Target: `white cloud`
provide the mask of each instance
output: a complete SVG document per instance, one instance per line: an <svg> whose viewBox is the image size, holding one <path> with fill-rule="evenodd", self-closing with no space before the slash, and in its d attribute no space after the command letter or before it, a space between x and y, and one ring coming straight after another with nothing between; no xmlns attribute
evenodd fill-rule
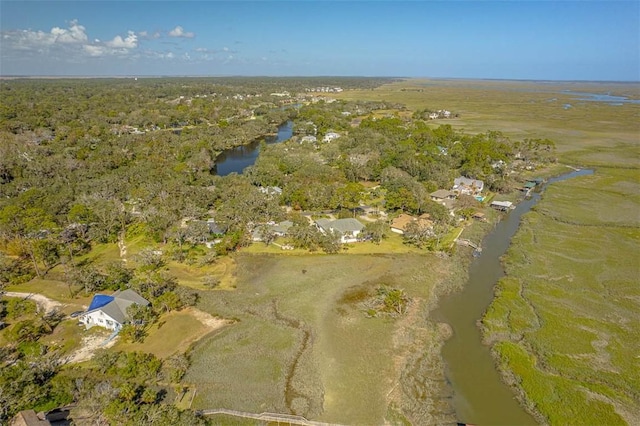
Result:
<svg viewBox="0 0 640 426"><path fill-rule="evenodd" d="M84 45L83 48L86 53L90 56L93 57L97 57L104 56L106 53L106 49L104 46L94 45Z"/></svg>
<svg viewBox="0 0 640 426"><path fill-rule="evenodd" d="M1 32L3 44L2 55L3 60L9 60L20 55L39 55L44 59L48 54L52 60L61 60L76 61L88 57L99 57L113 55L130 55L138 46L138 37L135 32L129 30L126 37L117 35L111 40L104 42L97 38L90 41L84 26L79 24L77 20L71 20L67 28L54 27L48 32L40 30L36 31L30 29L5 31Z"/></svg>
<svg viewBox="0 0 640 426"><path fill-rule="evenodd" d="M49 32L30 30L32 29L25 30L3 31L2 36L4 42L8 48L12 48L20 50L39 50L55 46L86 44L88 40L85 27L79 24L76 20L72 20L69 24L69 28L65 29L57 27L53 27Z"/></svg>
<svg viewBox="0 0 640 426"><path fill-rule="evenodd" d="M55 38L54 42L59 43L81 44L87 42L88 38L85 32L86 28L83 26L78 24L78 20L72 20L68 29L64 29L56 27L52 28L51 35Z"/></svg>
<svg viewBox="0 0 640 426"><path fill-rule="evenodd" d="M185 32L182 26L176 26L173 30L169 31L168 35L172 37L185 38L192 38L196 35L192 32Z"/></svg>
<svg viewBox="0 0 640 426"><path fill-rule="evenodd" d="M42 64L61 66L66 63L75 66L89 65L104 58L114 59L113 65L117 59L139 60L144 59L171 61L181 60L192 61L196 58L195 52L199 55L213 55L215 51L208 49L199 52L195 50L185 54L175 52L175 47L167 50L144 49L144 40L154 40L162 37L161 32L139 31L130 30L125 34L103 35L99 38L90 36L90 31L76 20L68 21L66 29L55 25L48 30L30 29L13 29L0 31L0 40L2 48L0 50L0 70L21 70L17 73L29 74L28 67L38 73L43 69ZM188 38L195 37L193 33L187 32L181 27L176 27L172 32L172 36Z"/></svg>
<svg viewBox="0 0 640 426"><path fill-rule="evenodd" d="M139 38L142 39L148 40L157 39L161 37L161 35L158 31L151 33L147 31L139 31L138 34Z"/></svg>
<svg viewBox="0 0 640 426"><path fill-rule="evenodd" d="M105 43L108 47L116 48L133 49L137 47L137 35L132 31L128 31L128 36L124 39L118 35L114 39L110 41Z"/></svg>

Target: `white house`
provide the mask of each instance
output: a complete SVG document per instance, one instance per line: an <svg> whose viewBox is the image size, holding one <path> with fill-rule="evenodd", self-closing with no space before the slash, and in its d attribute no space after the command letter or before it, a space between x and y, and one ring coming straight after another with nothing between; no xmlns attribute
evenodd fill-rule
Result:
<svg viewBox="0 0 640 426"><path fill-rule="evenodd" d="M326 234L331 232L336 233L340 236L341 243L358 242L358 236L364 228L364 225L357 220L352 218L346 218L344 219L338 219L334 220L324 219L318 219L315 223L317 227L322 233Z"/></svg>
<svg viewBox="0 0 640 426"><path fill-rule="evenodd" d="M281 188L277 186L273 186L263 187L261 186L257 189L262 193L271 196L278 196L282 195L282 188Z"/></svg>
<svg viewBox="0 0 640 426"><path fill-rule="evenodd" d="M508 201L492 201L490 206L498 210L505 211L515 208L512 202Z"/></svg>
<svg viewBox="0 0 640 426"><path fill-rule="evenodd" d="M461 176L454 180L454 185L452 190L460 194L472 195L476 195L482 192L484 188L484 181L480 180L473 179Z"/></svg>
<svg viewBox="0 0 640 426"><path fill-rule="evenodd" d="M95 294L87 311L82 314L78 317L79 321L88 329L94 326L100 326L112 330L119 330L128 319L127 308L133 304L144 306L150 305L148 301L131 289L121 291L117 291L111 295Z"/></svg>
<svg viewBox="0 0 640 426"><path fill-rule="evenodd" d="M339 133L333 132L327 132L324 136L322 141L327 143L332 141L340 137L341 136Z"/></svg>
<svg viewBox="0 0 640 426"><path fill-rule="evenodd" d="M274 235L278 237L282 237L287 235L289 228L293 227L293 222L289 221L285 221L278 223L270 223L263 226L259 226L254 229L252 235L252 240L255 242L263 241L264 235L265 230L273 232Z"/></svg>

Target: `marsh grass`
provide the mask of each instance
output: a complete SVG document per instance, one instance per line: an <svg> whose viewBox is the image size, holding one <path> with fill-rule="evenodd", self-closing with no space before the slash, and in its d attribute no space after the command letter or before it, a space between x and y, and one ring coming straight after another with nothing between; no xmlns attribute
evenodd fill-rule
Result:
<svg viewBox="0 0 640 426"><path fill-rule="evenodd" d="M192 353L193 364L185 379L199 388L194 406L198 408L222 407L253 412L270 411L289 412L324 421L351 424L380 424L385 418L390 401L388 396L400 378L404 363L412 356L416 359L422 357L433 336L422 332L420 339L400 344L413 327L426 327L426 319L418 312L424 312L433 297L435 286L447 276L448 261L426 254L318 255L292 255L246 254L237 255L237 289L231 292L221 291L202 292L200 305L203 310L240 321L218 334L197 344ZM402 288L415 302L413 316L405 318L368 318L358 305L381 285ZM411 409L404 396L402 409ZM304 334L309 333L309 343L304 347Z"/></svg>
<svg viewBox="0 0 640 426"><path fill-rule="evenodd" d="M483 319L485 338L496 343L494 350L499 355L501 369L508 375L513 374L526 399L550 424L618 424L631 423L640 416L640 372L636 358L640 350L640 288L637 284L640 272L637 254L637 243L640 238L639 218L640 198L636 170L612 168L598 168L596 174L562 182L548 187L539 205L526 216L505 258L507 277L501 280L496 291L496 298Z"/></svg>

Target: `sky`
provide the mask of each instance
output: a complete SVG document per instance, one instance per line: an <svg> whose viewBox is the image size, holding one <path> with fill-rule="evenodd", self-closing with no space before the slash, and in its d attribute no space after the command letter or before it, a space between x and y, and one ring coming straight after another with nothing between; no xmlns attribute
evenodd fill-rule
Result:
<svg viewBox="0 0 640 426"><path fill-rule="evenodd" d="M370 76L558 80L640 81L640 0L506 1L232 1L0 1L0 75L81 76L222 76L235 75L258 76Z"/></svg>

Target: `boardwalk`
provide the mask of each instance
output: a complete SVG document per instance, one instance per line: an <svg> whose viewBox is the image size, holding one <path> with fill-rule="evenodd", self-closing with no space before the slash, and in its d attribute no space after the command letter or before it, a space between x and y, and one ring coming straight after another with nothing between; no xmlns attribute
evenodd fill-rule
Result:
<svg viewBox="0 0 640 426"><path fill-rule="evenodd" d="M325 426L339 426L341 425L320 422L312 421L300 416L285 414L271 413L265 412L259 414L219 408L221 409L199 410L199 413L203 415L212 415L221 414L258 420L268 422L274 422L287 424L300 425Z"/></svg>

